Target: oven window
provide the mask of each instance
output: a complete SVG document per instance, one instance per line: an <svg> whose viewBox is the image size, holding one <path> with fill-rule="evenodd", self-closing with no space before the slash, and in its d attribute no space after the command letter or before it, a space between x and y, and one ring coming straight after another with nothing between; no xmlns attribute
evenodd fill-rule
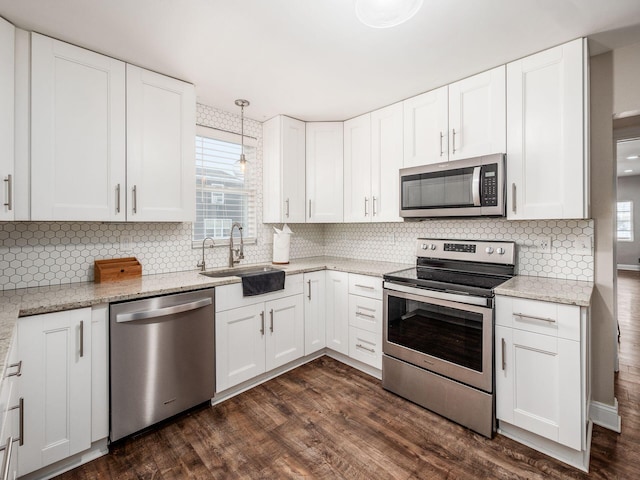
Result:
<svg viewBox="0 0 640 480"><path fill-rule="evenodd" d="M388 300L388 341L396 344L482 373L483 349L483 314L418 301L401 298L389 295Z"/></svg>
<svg viewBox="0 0 640 480"><path fill-rule="evenodd" d="M402 209L417 209L447 207L473 206L472 187L473 167L414 175L403 177L401 186L402 196Z"/></svg>

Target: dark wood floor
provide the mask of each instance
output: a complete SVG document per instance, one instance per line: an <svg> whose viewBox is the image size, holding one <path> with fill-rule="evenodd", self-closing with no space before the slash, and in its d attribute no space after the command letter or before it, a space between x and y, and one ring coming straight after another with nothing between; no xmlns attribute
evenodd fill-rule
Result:
<svg viewBox="0 0 640 480"><path fill-rule="evenodd" d="M619 434L594 426L590 474L585 474L499 435L489 440L383 390L377 380L327 357L316 360L216 406L196 411L166 426L116 446L110 454L58 477L65 480L94 479L216 479L236 478L259 479L500 479L640 479L640 273L622 272L619 281L619 313L622 332L621 345L621 368L616 380L616 392L623 421L623 432Z"/></svg>

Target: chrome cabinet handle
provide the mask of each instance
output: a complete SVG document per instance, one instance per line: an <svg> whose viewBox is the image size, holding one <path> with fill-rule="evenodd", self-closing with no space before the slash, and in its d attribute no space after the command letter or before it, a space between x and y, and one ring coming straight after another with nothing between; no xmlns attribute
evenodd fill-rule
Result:
<svg viewBox="0 0 640 480"><path fill-rule="evenodd" d="M81 359L84 355L84 321L80 321L80 327L79 331L80 339L80 351L79 355Z"/></svg>
<svg viewBox="0 0 640 480"><path fill-rule="evenodd" d="M120 213L121 209L121 202L120 198L121 194L121 188L120 184L117 184L116 187L116 213Z"/></svg>
<svg viewBox="0 0 640 480"><path fill-rule="evenodd" d="M353 286L360 288L368 289L373 290L376 288L368 285L356 284Z"/></svg>
<svg viewBox="0 0 640 480"><path fill-rule="evenodd" d="M21 447L24 443L24 397L20 397L18 405L8 408L9 412L16 409L19 409L19 438L14 439L14 441L18 441Z"/></svg>
<svg viewBox="0 0 640 480"><path fill-rule="evenodd" d="M290 216L290 201L288 197L285 201L286 207L286 212L285 214L287 218Z"/></svg>
<svg viewBox="0 0 640 480"><path fill-rule="evenodd" d="M132 198L133 202L132 209L132 213L135 214L137 213L137 187L135 184L132 189Z"/></svg>
<svg viewBox="0 0 640 480"><path fill-rule="evenodd" d="M368 216L368 197L365 197L364 200L364 216Z"/></svg>
<svg viewBox="0 0 640 480"><path fill-rule="evenodd" d="M520 313L513 313L513 316L519 317L521 319L526 319L537 320L546 322L551 323L556 323L556 320L551 318L533 316Z"/></svg>
<svg viewBox="0 0 640 480"><path fill-rule="evenodd" d="M1 469L2 480L9 480L9 468L13 445L14 440L10 435L7 439L7 442L5 446L0 447L0 451L5 451Z"/></svg>
<svg viewBox="0 0 640 480"><path fill-rule="evenodd" d="M376 319L376 317L375 315L367 314L362 312L356 311L355 315L358 316L374 319Z"/></svg>
<svg viewBox="0 0 640 480"><path fill-rule="evenodd" d="M375 217L377 215L376 208L376 198L374 195L372 198L372 215Z"/></svg>
<svg viewBox="0 0 640 480"><path fill-rule="evenodd" d="M15 372L6 374L6 377L18 376L17 377L21 376L22 361L19 361L19 362L8 365L7 369L17 367L17 369Z"/></svg>
<svg viewBox="0 0 640 480"><path fill-rule="evenodd" d="M309 218L311 218L311 200L310 198L308 202L309 206L308 208Z"/></svg>
<svg viewBox="0 0 640 480"><path fill-rule="evenodd" d="M12 202L13 204L12 197L13 197L12 192L12 175L8 174L4 181L7 185L7 202L3 204L8 208L8 212L12 210Z"/></svg>
<svg viewBox="0 0 640 480"><path fill-rule="evenodd" d="M311 280L308 280L308 285L309 289L308 296L308 300L311 301Z"/></svg>
<svg viewBox="0 0 640 480"><path fill-rule="evenodd" d="M370 348L363 346L365 345L360 344L356 344L356 347L370 352L373 353L375 353L375 349Z"/></svg>
<svg viewBox="0 0 640 480"><path fill-rule="evenodd" d="M512 212L515 213L516 213L517 209L516 204L516 184L514 183L512 183Z"/></svg>
<svg viewBox="0 0 640 480"><path fill-rule="evenodd" d="M442 157L444 153L443 148L443 138L444 136L442 131L440 131L440 157Z"/></svg>
<svg viewBox="0 0 640 480"><path fill-rule="evenodd" d="M265 331L265 319L264 317L265 315L263 310L260 314L261 320L261 327L260 331L261 335L264 335Z"/></svg>
<svg viewBox="0 0 640 480"><path fill-rule="evenodd" d="M504 371L506 368L506 343L504 338L502 338L501 341L501 358L502 370Z"/></svg>
<svg viewBox="0 0 640 480"><path fill-rule="evenodd" d="M274 311L272 308L270 311L270 332L273 332L274 330Z"/></svg>
<svg viewBox="0 0 640 480"><path fill-rule="evenodd" d="M456 150L455 137L456 139L456 133L455 129L452 129L452 153L455 154Z"/></svg>

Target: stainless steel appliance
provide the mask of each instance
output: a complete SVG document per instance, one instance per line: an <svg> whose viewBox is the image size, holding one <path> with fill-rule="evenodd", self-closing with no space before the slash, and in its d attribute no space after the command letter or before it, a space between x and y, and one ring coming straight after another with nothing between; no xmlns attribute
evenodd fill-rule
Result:
<svg viewBox="0 0 640 480"><path fill-rule="evenodd" d="M514 275L515 247L514 242L453 240L422 238L417 241L417 267L384 275L383 350L383 387L488 437L493 435L495 425L494 404L493 340L494 330L493 288Z"/></svg>
<svg viewBox="0 0 640 480"><path fill-rule="evenodd" d="M408 220L435 217L484 216L505 216L505 185L506 181L505 170L505 159L503 153L479 157L401 169L400 174L400 215Z"/></svg>
<svg viewBox="0 0 640 480"><path fill-rule="evenodd" d="M110 376L111 390L110 413L110 440L115 441L213 398L215 390L214 319L214 288L198 291L114 304L110 306Z"/></svg>

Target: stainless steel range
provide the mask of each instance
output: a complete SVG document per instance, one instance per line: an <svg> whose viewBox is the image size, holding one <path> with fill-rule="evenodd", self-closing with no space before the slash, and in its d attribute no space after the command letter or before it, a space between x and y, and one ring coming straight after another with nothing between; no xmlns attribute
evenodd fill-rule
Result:
<svg viewBox="0 0 640 480"><path fill-rule="evenodd" d="M494 310L493 288L514 276L515 246L514 242L490 241L452 240L421 238L417 241L417 267L384 275L383 387L391 391L488 437L492 437L495 427L493 354Z"/></svg>

